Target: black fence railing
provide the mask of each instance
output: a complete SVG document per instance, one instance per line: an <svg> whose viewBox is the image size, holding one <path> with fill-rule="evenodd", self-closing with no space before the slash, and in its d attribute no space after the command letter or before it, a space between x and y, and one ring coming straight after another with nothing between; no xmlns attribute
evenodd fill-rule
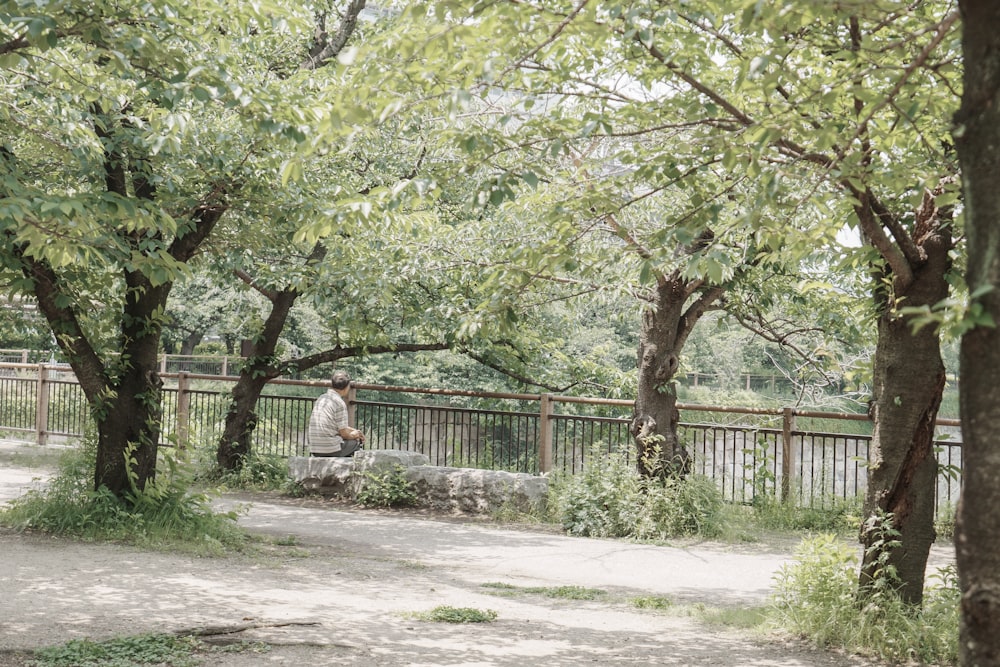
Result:
<svg viewBox="0 0 1000 667"><path fill-rule="evenodd" d="M349 401L353 422L366 433L368 448L409 450L426 454L433 465L510 470L534 474L547 471L579 472L592 455L625 449L630 443L631 401L588 398L435 390L360 384L353 388ZM714 479L729 502L751 503L757 494L786 497L800 505L822 508L865 493L870 429L866 416L777 409L744 409L682 405L678 434L693 456L694 472ZM91 421L83 392L67 367L38 364L0 364L0 437L44 444L81 438ZM163 392L163 445L213 448L222 434L234 377L177 374L165 374L168 383ZM258 453L293 457L307 453L306 430L314 399L326 389L326 382L277 380L258 403L253 445ZM961 442L948 438L958 432L956 420L939 420L937 504L942 509L956 503L962 467ZM842 425L852 434L797 428L797 420Z"/></svg>

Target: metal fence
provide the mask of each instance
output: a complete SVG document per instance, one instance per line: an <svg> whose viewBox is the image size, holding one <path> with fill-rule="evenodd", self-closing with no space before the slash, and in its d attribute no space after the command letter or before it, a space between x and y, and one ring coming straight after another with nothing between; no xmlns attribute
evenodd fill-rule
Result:
<svg viewBox="0 0 1000 667"><path fill-rule="evenodd" d="M409 450L426 454L433 465L500 469L530 473L557 471L578 473L592 456L630 446L631 401L540 395L451 391L359 384L353 388L348 400L353 423L366 432L368 448ZM803 506L824 508L865 493L870 427L866 416L779 409L744 409L680 404L679 436L693 456L695 472L714 479L728 501L748 503L758 494L786 497ZM82 438L90 420L84 395L68 367L39 364L0 364L0 436L43 444ZM233 377L181 373L164 375L163 445L214 447L224 425ZM273 382L258 404L258 421L253 443L256 452L284 456L307 454L306 430L314 399L328 387L326 382L281 380ZM956 503L962 466L961 443L942 432L936 448L941 472L936 493L939 508ZM818 420L850 432L829 432L797 426ZM957 420L939 420L939 429L957 431Z"/></svg>

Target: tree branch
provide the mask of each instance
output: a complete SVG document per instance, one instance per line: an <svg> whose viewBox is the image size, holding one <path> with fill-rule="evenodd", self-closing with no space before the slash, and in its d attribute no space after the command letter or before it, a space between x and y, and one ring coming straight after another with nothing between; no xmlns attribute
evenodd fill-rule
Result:
<svg viewBox="0 0 1000 667"><path fill-rule="evenodd" d="M851 192L857 200L855 210L862 230L868 241L879 253L882 258L888 263L898 287L905 287L913 281L913 268L898 244L894 244L885 231L881 221L876 215L873 206L874 198L870 190L860 191L852 184L846 180L841 183Z"/></svg>
<svg viewBox="0 0 1000 667"><path fill-rule="evenodd" d="M334 362L344 358L381 354L402 352L439 351L452 349L453 344L441 342L439 343L402 343L387 345L352 347L337 347L300 358L287 360L265 370L266 376L270 379L292 373L304 371L324 363Z"/></svg>
<svg viewBox="0 0 1000 667"><path fill-rule="evenodd" d="M191 224L178 229L178 233L169 247L168 252L172 258L184 264L191 259L204 241L208 238L215 226L228 209L228 205L223 200L225 192L220 186L190 213Z"/></svg>
<svg viewBox="0 0 1000 667"><path fill-rule="evenodd" d="M274 301L277 295L277 291L266 287L255 280L246 270L237 268L233 270L233 274L239 279L251 288L256 291L270 301Z"/></svg>
<svg viewBox="0 0 1000 667"><path fill-rule="evenodd" d="M527 386L532 386L541 388L553 393L563 393L579 383L573 383L564 387L557 387L543 384L519 374L511 370L476 353L466 350L464 354L475 361L486 367L496 371L513 379Z"/></svg>
<svg viewBox="0 0 1000 667"><path fill-rule="evenodd" d="M301 69L316 70L325 65L339 54L356 28L358 17L366 5L366 0L352 0L342 17L340 27L331 40L325 28L326 18L324 14L317 15L317 24L315 34L315 42L307 58L301 65Z"/></svg>
<svg viewBox="0 0 1000 667"><path fill-rule="evenodd" d="M544 48L553 43L572 21L576 18L590 0L581 0L577 5L552 32L547 39L546 39L506 68L499 78L501 78L511 71L521 66L527 61L531 60L536 55Z"/></svg>
<svg viewBox="0 0 1000 667"><path fill-rule="evenodd" d="M30 45L25 35L21 34L0 45L0 55L5 55L9 53L29 47Z"/></svg>
<svg viewBox="0 0 1000 667"><path fill-rule="evenodd" d="M77 376L90 404L95 405L110 383L102 361L90 343L74 310L70 305L57 274L47 262L25 254L25 245L13 245L13 252L22 264L22 273L32 282L33 290L37 303L57 341Z"/></svg>
<svg viewBox="0 0 1000 667"><path fill-rule="evenodd" d="M679 320L677 334L673 346L675 350L681 350L698 321L706 312L716 305L725 292L725 288L721 286L712 286L704 289L696 299L685 311Z"/></svg>

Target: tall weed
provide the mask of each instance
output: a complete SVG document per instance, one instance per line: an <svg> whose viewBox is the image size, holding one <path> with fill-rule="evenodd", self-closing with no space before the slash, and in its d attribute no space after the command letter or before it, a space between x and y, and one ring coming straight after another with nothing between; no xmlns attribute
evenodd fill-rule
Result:
<svg viewBox="0 0 1000 667"><path fill-rule="evenodd" d="M225 471L218 473L217 481L223 489L236 489L252 491L287 491L291 485L289 474L287 458L283 456L263 453L252 451L244 460L242 465L237 470Z"/></svg>
<svg viewBox="0 0 1000 667"><path fill-rule="evenodd" d="M156 478L139 491L133 483L132 490L121 499L104 487L94 490L93 477L96 464L96 437L86 437L80 448L68 451L60 460L58 471L43 488L30 491L0 511L0 523L23 529L32 529L94 541L120 541L146 547L179 549L204 554L218 554L245 546L246 535L236 526L236 512L218 513L212 510L209 495L191 490L192 473L184 460L171 455L163 456Z"/></svg>
<svg viewBox="0 0 1000 667"><path fill-rule="evenodd" d="M794 634L809 638L818 645L836 647L853 652L873 656L890 663L957 664L958 609L959 591L954 568L944 568L931 578L925 591L923 607L917 608L902 601L896 592L893 572L887 568L881 571L880 579L860 595L858 585L859 559L857 553L833 534L825 534L803 541L797 550L794 564L784 565L776 576L776 592L771 609L775 623Z"/></svg>
<svg viewBox="0 0 1000 667"><path fill-rule="evenodd" d="M722 497L712 481L702 477L692 476L685 479L667 478L647 478L639 475L633 463L635 452L620 451L602 455L596 446L583 473L570 477L557 477L551 486L549 502L556 518L569 534L600 537L627 537L647 540L689 535L716 536L721 533L724 513Z"/></svg>

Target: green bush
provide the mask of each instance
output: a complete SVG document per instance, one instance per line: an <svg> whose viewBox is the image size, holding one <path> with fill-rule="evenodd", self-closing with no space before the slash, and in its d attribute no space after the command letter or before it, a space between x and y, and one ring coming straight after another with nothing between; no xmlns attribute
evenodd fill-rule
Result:
<svg viewBox="0 0 1000 667"><path fill-rule="evenodd" d="M856 534L860 527L863 500L861 496L846 499L835 497L824 498L823 507L802 507L783 502L772 496L756 496L751 506L753 523L758 528L776 530L835 532L841 534Z"/></svg>
<svg viewBox="0 0 1000 667"><path fill-rule="evenodd" d="M690 476L684 479L671 478L647 478L640 476L630 460L635 460L634 452L621 451L602 456L595 447L583 472L577 476L556 478L550 489L550 503L558 520L569 534L600 537L629 537L639 539L661 539L685 535L718 536L722 530L724 507L722 496L712 481L700 476Z"/></svg>
<svg viewBox="0 0 1000 667"><path fill-rule="evenodd" d="M135 665L174 665L178 667L192 666L199 664L192 654L198 649L198 643L194 638L163 634L148 634L129 637L122 637L100 642L85 640L73 640L63 645L41 649L35 652L34 666L39 667L131 667Z"/></svg>
<svg viewBox="0 0 1000 667"><path fill-rule="evenodd" d="M87 436L79 449L70 450L61 458L58 471L43 488L30 491L0 512L0 523L23 529L34 529L91 540L121 541L149 547L170 547L212 554L243 548L246 540L245 533L236 526L236 512L216 513L211 509L209 497L203 493L193 492L190 487L193 476L186 462L171 455L162 456L155 480L150 480L142 491L135 488L121 499L104 487L93 490L93 477L96 464L96 437Z"/></svg>
<svg viewBox="0 0 1000 667"><path fill-rule="evenodd" d="M881 578L859 596L858 589L859 562L855 551L834 535L826 534L803 541L797 551L794 563L782 567L776 578L776 594L770 611L776 623L794 634L808 638L820 646L833 647L873 656L890 663L957 664L958 606L960 594L954 568L945 568L931 578L925 592L922 609L903 603L896 592L893 572L888 567L882 570Z"/></svg>
<svg viewBox="0 0 1000 667"><path fill-rule="evenodd" d="M224 488L260 491L275 490L286 490L290 484L287 457L260 453L253 451L244 461L242 466L236 470L222 472L219 476L218 481Z"/></svg>
<svg viewBox="0 0 1000 667"><path fill-rule="evenodd" d="M397 464L392 470L379 472L367 471L362 474L362 486L356 497L359 504L369 507L407 506L416 504L417 498L416 492L412 484L405 477L405 469Z"/></svg>
<svg viewBox="0 0 1000 667"><path fill-rule="evenodd" d="M459 624L472 623L486 623L493 622L498 616L497 612L489 609L483 610L465 607L438 606L427 612L415 614L416 619L431 622L439 622Z"/></svg>

